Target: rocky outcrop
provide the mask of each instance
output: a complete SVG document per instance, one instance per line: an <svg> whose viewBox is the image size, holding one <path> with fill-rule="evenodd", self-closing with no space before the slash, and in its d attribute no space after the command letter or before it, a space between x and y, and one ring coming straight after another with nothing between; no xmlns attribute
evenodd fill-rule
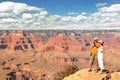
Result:
<svg viewBox="0 0 120 80"><path fill-rule="evenodd" d="M105 74L106 73L100 74L102 73L96 73L95 71L89 72L88 73L88 69L83 69L78 71L74 74L64 78L63 80L119 80L120 72L107 73Z"/></svg>

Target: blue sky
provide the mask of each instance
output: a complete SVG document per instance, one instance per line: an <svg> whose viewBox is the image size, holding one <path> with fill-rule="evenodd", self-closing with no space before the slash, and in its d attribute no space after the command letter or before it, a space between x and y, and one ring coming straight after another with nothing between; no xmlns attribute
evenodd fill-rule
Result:
<svg viewBox="0 0 120 80"><path fill-rule="evenodd" d="M73 29L114 29L120 29L120 22L119 24L120 16L120 0L0 0L0 30L7 29L38 29L68 29L66 30Z"/></svg>
<svg viewBox="0 0 120 80"><path fill-rule="evenodd" d="M115 4L120 3L120 0L48 0L50 1L46 0L0 0L0 2L7 1L11 1L16 2L25 3L31 6L35 6L37 7L44 8L51 14L63 15L67 15L69 11L70 12L83 12L92 13L96 11L97 9L95 5L98 3L107 3L107 5Z"/></svg>

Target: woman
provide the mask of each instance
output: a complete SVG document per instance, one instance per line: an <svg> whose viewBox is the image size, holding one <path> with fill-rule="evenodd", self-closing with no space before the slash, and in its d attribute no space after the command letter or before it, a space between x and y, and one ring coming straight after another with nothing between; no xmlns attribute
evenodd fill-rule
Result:
<svg viewBox="0 0 120 80"><path fill-rule="evenodd" d="M104 46L104 42L100 40L99 43L101 44L99 48L98 49L98 64L100 68L101 72L103 72L104 68L103 57L104 53L104 49L103 44Z"/></svg>

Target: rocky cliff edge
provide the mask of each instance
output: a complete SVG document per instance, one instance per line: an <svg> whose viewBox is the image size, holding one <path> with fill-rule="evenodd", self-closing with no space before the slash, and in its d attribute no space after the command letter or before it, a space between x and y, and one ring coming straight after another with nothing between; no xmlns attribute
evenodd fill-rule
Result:
<svg viewBox="0 0 120 80"><path fill-rule="evenodd" d="M120 80L120 72L104 73L102 75L100 72L96 73L95 71L89 72L88 73L88 69L84 69L80 70L73 74L69 76L64 78L63 80Z"/></svg>

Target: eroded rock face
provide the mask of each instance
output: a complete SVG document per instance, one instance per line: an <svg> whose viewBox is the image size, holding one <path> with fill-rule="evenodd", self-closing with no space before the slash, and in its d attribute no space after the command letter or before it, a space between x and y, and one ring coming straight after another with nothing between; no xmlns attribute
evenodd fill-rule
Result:
<svg viewBox="0 0 120 80"><path fill-rule="evenodd" d="M119 32L114 32L116 31L111 32L107 32L103 31L99 32L82 32L84 33L77 31L79 32L74 32L73 30L72 34L69 30L68 32L61 31L61 33L53 31L45 32L44 31L44 35L42 31L38 33L37 31L32 33L33 32L27 31L0 31L0 49L17 50L28 50L37 49L41 49L45 52L54 51L59 52L63 52L67 53L68 52L72 52L76 51L78 52L89 51L90 44L92 43L94 37L98 37L105 42L105 47L112 50L114 52L113 48L117 48L116 49L120 47L119 45L117 45L120 41L120 36Z"/></svg>
<svg viewBox="0 0 120 80"><path fill-rule="evenodd" d="M88 60L83 60L85 59L75 56L77 57L62 57L58 56L56 57L55 57L51 59L48 60L48 63L55 65L62 66L71 65L75 63L84 64L88 64Z"/></svg>
<svg viewBox="0 0 120 80"><path fill-rule="evenodd" d="M8 80L42 80L42 75L41 71L37 70L30 69L29 67L23 65L18 69L14 70L7 74L9 76L5 79Z"/></svg>
<svg viewBox="0 0 120 80"><path fill-rule="evenodd" d="M50 37L49 40L46 36L46 39L48 39L47 42L44 42L44 45L42 40L44 40L38 36L37 36L32 33L28 33L30 34L23 32L25 31L12 31L10 32L8 33L10 34L6 34L6 32L3 33L1 37L0 35L0 49L5 49L17 51L18 50L27 50L43 48L45 52L48 51L66 52L73 51L79 51L77 52L81 51L81 47L82 48L79 42L73 34L69 36L68 36L61 34L56 35L58 36Z"/></svg>
<svg viewBox="0 0 120 80"><path fill-rule="evenodd" d="M36 49L40 51L41 49L42 53L48 53L52 55L56 55L54 53L58 54L62 54L62 57L58 55L54 56L49 60L46 61L50 62L48 63L55 64L59 62L63 65L67 63L75 62L79 62L83 63L89 60L88 58L89 56L89 49L94 37L96 37L96 36L105 42L104 48L105 46L105 52L109 54L110 56L114 56L118 57L115 59L119 58L120 51L119 49L120 45L117 44L120 42L120 33L116 31L108 32L110 31L98 31L94 32L90 31L91 32L73 31L72 32L70 31L65 32L63 31L43 31L39 32L21 31L0 31L0 49L5 50L11 50L15 51L24 50L36 50ZM113 57L106 56L106 59L109 59ZM49 53L49 52L53 52L53 53ZM49 57L50 55L46 56Z"/></svg>
<svg viewBox="0 0 120 80"><path fill-rule="evenodd" d="M43 62L40 64L47 64L55 66L59 66L63 67L70 64L74 63L79 65L83 67L89 67L89 49L90 45L93 40L93 38L97 36L99 38L105 42L105 51L107 56L104 58L106 59L105 63L106 63L105 67L108 66L107 68L108 70L108 67L114 67L114 69L119 68L118 64L119 65L120 65L118 59L119 59L120 49L119 50L120 45L118 45L120 41L120 36L119 32L109 33L106 32L98 34L100 33L98 32L88 32L84 33L78 32L77 31L71 34L69 32L60 32L50 31L50 33L49 35L49 31L43 32L37 32L12 31L6 31L8 32L4 32L0 33L0 47L1 51L3 50L7 52L7 50L14 50L8 53L12 53L14 54L8 57L10 57L12 56L16 58L16 60L9 61L12 59L10 58L9 60L7 56L6 59L0 60L3 63L0 63L0 65L4 66L4 69L11 69L15 71L12 71L12 72L16 78L16 79L21 80L27 79L29 76L29 80L32 77L33 80L40 80L41 76L45 76L38 71L38 72L34 72L33 69L28 68L24 69L22 67L19 71L16 67L16 65L10 63L18 61L19 63L17 64L24 63L24 65L28 65L30 68L30 66L32 63L34 67L35 66L41 62ZM29 62L25 62L26 59L28 60L30 55L32 55ZM15 54L18 55L21 60L14 56ZM25 59L23 61L23 57L27 58ZM20 56L21 53L25 53L23 54ZM20 51L22 50L26 50L26 51ZM36 73L40 74L38 75L36 75ZM21 77L21 75L26 77ZM25 55L26 53L27 54L26 57ZM27 51L29 52L27 53ZM1 53L3 53L2 51ZM37 71L36 69L35 71ZM33 75L31 76L29 75ZM37 77L39 76L39 78ZM29 51L28 50L31 50Z"/></svg>
<svg viewBox="0 0 120 80"><path fill-rule="evenodd" d="M60 34L57 36L49 39L47 43L45 45L45 50L48 51L53 51L64 52L75 51L79 51L77 52L81 51L81 46L77 39L75 38L77 37L70 35L72 36L66 36L62 34Z"/></svg>
<svg viewBox="0 0 120 80"><path fill-rule="evenodd" d="M31 33L32 34L25 33L22 31L12 31L8 34L7 35L5 31L0 37L0 49L15 50L13 51L22 50L29 50L38 48L41 44L42 46L42 39L38 37L37 37Z"/></svg>

